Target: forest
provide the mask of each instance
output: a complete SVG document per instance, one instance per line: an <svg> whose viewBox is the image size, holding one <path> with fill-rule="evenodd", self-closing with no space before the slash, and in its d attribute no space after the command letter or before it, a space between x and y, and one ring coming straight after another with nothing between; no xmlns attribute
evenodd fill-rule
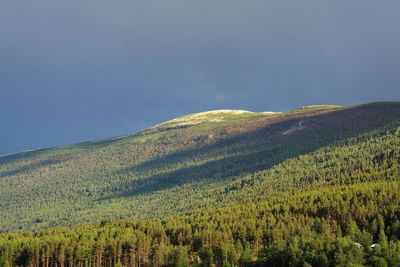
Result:
<svg viewBox="0 0 400 267"><path fill-rule="evenodd" d="M150 128L136 134L67 146L19 153L0 157L0 233L21 230L37 230L59 226L70 226L98 223L102 220L148 219L161 218L177 214L240 203L250 189L254 191L250 195L256 198L266 190L292 187L292 179L315 179L312 177L304 177L302 170L298 168L295 175L290 174L290 169L282 168L287 173L270 172L274 168L300 158L311 160L305 155L323 150L340 146L350 154L349 148L361 153L363 152L353 146L346 148L346 142L352 138L367 138L369 134L380 129L397 127L400 116L400 104L396 102L383 102L347 107L327 106L305 107L294 111L278 113L212 113L188 115ZM350 176L340 171L340 179L366 179L357 174ZM321 164L308 161L323 172L328 172L331 168L322 168ZM361 168L376 168L367 161ZM318 153L319 161L324 161L325 153ZM326 180L339 179L334 172ZM259 187L250 186L259 182L264 183ZM349 155L349 160L356 160L355 155ZM333 157L328 164L336 164ZM375 160L368 155L369 162Z"/></svg>
<svg viewBox="0 0 400 267"><path fill-rule="evenodd" d="M0 178L8 190L1 196L0 266L215 266L400 266L400 103L376 103L348 108L326 107L314 109L305 108L287 114L239 116L216 123L203 123L186 127L174 121L151 128L132 137L78 145L71 147L0 157ZM38 211L30 206L35 192L41 207ZM76 173L75 180L68 177ZM48 174L54 181L46 180Z"/></svg>
<svg viewBox="0 0 400 267"><path fill-rule="evenodd" d="M216 210L212 212L197 212L191 215L144 221L131 221L110 222L104 221L97 225L68 228L56 228L34 232L25 232L4 234L0 236L0 266L239 266L400 266L400 226L399 215L400 193L399 182L369 182L348 186L334 186L320 190L304 191L295 195L287 192L266 201L237 205Z"/></svg>

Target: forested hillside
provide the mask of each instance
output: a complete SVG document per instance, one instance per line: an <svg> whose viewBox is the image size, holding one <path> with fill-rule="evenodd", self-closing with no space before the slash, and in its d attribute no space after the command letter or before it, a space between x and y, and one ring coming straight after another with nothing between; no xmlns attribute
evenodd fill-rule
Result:
<svg viewBox="0 0 400 267"><path fill-rule="evenodd" d="M143 173L157 174L142 180L134 180L125 190L119 189L118 200L137 203L148 199L150 204L144 202L137 207L153 213L154 219L110 222L107 216L97 215L102 221L92 225L69 228L60 227L32 232L3 233L0 237L0 266L233 266L400 266L400 105L396 103L377 103L347 108L328 107L302 109L286 114L261 114L244 121L236 121L234 125L203 129L199 125L182 128L181 122L170 122L190 136L188 144L202 143L201 147L178 152L143 163L125 171L132 174ZM136 138L161 132L171 134L172 125L167 123L140 133ZM216 141L197 141L200 132L204 135L220 133ZM116 215L121 205L108 199L103 208L115 209ZM161 215L175 212L183 214L165 217ZM174 136L173 140L183 138L183 134ZM143 213L137 217L151 217ZM169 211L171 205L178 205ZM16 159L5 158L11 162Z"/></svg>
<svg viewBox="0 0 400 267"><path fill-rule="evenodd" d="M371 181L396 178L398 162L397 138L393 134L391 140L381 140L371 143L370 151L355 144L369 138L385 138L374 134L397 129L400 116L400 104L395 102L383 102L348 107L326 106L314 106L283 113L256 113L241 111L216 111L190 115L161 124L133 135L74 145L19 153L0 157L0 231L33 230L56 226L69 226L99 222L103 220L142 219L160 218L175 214L187 214L196 210L209 210L250 200L263 199L266 193L271 194L281 191L295 189L304 182L317 186ZM355 163L356 169L347 169L340 165L342 150L349 154L342 164ZM326 150L334 151L340 147L340 151L330 159ZM310 165L305 176L304 165ZM389 161L389 167L379 163Z"/></svg>

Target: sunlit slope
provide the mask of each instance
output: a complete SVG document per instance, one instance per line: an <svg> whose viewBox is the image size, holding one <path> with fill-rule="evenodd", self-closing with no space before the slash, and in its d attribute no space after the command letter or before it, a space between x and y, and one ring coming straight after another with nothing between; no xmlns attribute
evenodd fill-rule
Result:
<svg viewBox="0 0 400 267"><path fill-rule="evenodd" d="M231 181L212 192L214 207L208 206L184 216L177 215L145 221L131 221L103 222L93 225L68 228L60 227L41 231L0 234L0 261L3 265L28 266L57 265L62 266L81 265L116 266L119 262L125 266L147 265L152 266L186 266L189 261L191 266L303 266L305 262L313 266L400 266L399 217L400 193L399 181L400 167L400 121L395 121L345 140L336 142L300 156L288 159L266 170L259 171ZM218 209L217 204L226 206Z"/></svg>
<svg viewBox="0 0 400 267"><path fill-rule="evenodd" d="M159 217L206 207L215 207L240 200L243 189L233 185L259 171L266 170L288 159L337 143L395 122L400 119L400 103L386 102L347 107L323 106L306 107L291 112L275 113L257 113L242 111L217 111L188 115L153 127L133 135L56 148L32 151L0 157L0 230L5 231L19 229L34 229L58 225L71 225L97 222L104 219L143 218ZM220 195L221 190L235 190L235 194ZM232 183L231 189L225 189Z"/></svg>

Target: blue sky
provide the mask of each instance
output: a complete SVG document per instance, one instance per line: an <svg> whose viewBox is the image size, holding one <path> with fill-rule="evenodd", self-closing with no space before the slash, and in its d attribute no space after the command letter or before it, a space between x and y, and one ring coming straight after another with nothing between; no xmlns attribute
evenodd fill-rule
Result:
<svg viewBox="0 0 400 267"><path fill-rule="evenodd" d="M42 0L28 1L0 0L0 154L15 152L27 149L60 145L132 133L160 122L185 114L214 109L244 109L254 111L282 111L313 104L332 104L345 105L384 100L400 100L400 1L342 0L332 1L310 0L298 1L290 0L201 0L145 0Z"/></svg>

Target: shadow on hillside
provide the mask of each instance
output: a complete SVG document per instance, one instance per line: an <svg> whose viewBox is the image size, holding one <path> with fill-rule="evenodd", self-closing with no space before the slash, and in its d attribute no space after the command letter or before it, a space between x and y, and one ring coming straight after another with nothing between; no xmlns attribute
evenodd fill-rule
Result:
<svg viewBox="0 0 400 267"><path fill-rule="evenodd" d="M21 152L7 155L0 155L0 164L5 164L11 162L15 160L21 160L33 157L37 155L39 155L51 149L47 148L43 148L41 149L36 149L34 150Z"/></svg>
<svg viewBox="0 0 400 267"><path fill-rule="evenodd" d="M0 172L0 178L8 176L11 176L19 174L30 171L36 170L36 169L51 165L60 163L62 161L58 160L44 160L33 164L25 165L14 169L10 171Z"/></svg>
<svg viewBox="0 0 400 267"><path fill-rule="evenodd" d="M107 198L116 198L147 194L206 179L217 181L228 180L238 176L244 176L258 171L267 169L288 159L296 157L304 153L308 153L338 141L342 141L366 132L400 118L400 103L373 103L372 104L357 106L316 115L299 117L295 115L274 123L265 123L265 126L255 131L227 138L198 149L192 149L178 152L159 158L119 171L131 173L146 171L156 167L160 170L170 169L184 162L184 158L213 158L209 162L196 166L185 167L166 173L153 175L149 177L136 180L126 187L124 194L113 195ZM281 134L297 123L301 119L304 123L304 128L289 135ZM227 154L225 158L217 158L222 153ZM233 151L237 155L232 155Z"/></svg>
<svg viewBox="0 0 400 267"><path fill-rule="evenodd" d="M120 141L120 140L124 138L125 137L113 137L115 138L111 138L93 141L89 141L78 143L70 146L73 147L84 149L91 149L103 147Z"/></svg>

